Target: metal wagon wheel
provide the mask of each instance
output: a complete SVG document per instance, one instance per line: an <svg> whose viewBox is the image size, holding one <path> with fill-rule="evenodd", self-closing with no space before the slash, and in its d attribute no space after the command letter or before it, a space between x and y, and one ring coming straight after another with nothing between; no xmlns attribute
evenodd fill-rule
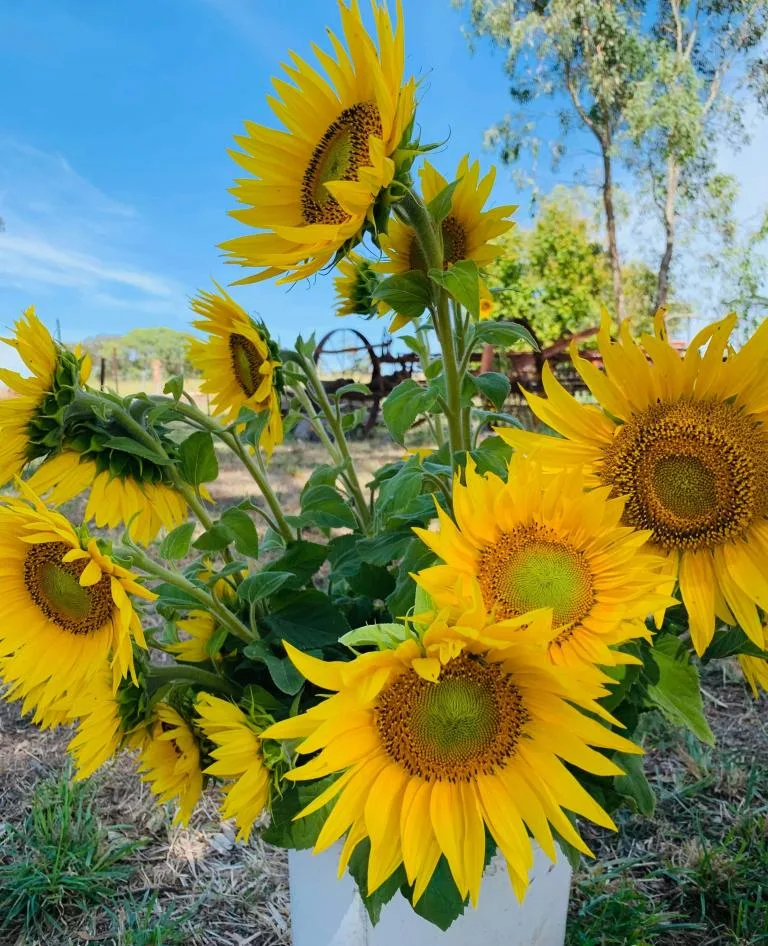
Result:
<svg viewBox="0 0 768 946"><path fill-rule="evenodd" d="M314 359L326 391L332 393L347 384L357 382L367 384L371 392L369 396L354 391L342 396L340 400L342 409L353 410L365 404L369 410L363 429L363 434L368 434L376 424L383 392L380 358L374 347L362 332L352 328L338 328L330 331L321 338L314 351Z"/></svg>

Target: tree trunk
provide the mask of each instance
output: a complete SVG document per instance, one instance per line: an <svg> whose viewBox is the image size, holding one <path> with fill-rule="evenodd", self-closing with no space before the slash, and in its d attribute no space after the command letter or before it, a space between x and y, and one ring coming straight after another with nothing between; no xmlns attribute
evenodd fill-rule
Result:
<svg viewBox="0 0 768 946"><path fill-rule="evenodd" d="M604 173L602 188L603 201L606 215L606 226L608 242L608 250L612 276L616 314L620 322L625 316L625 310L622 280L621 263L617 240L612 171L612 161L610 153L610 141L601 141Z"/></svg>
<svg viewBox="0 0 768 946"><path fill-rule="evenodd" d="M654 303L654 312L667 304L669 292L669 277L674 248L675 234L675 208L679 177L679 167L674 158L670 157L667 162L666 189L663 220L665 233L665 247L660 262L657 280L657 286Z"/></svg>

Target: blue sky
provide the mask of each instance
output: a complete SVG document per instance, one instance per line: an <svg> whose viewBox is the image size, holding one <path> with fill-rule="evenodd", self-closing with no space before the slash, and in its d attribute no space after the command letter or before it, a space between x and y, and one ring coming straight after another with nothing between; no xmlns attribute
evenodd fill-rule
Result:
<svg viewBox="0 0 768 946"><path fill-rule="evenodd" d="M49 327L59 321L65 341L100 332L120 333L134 326L187 325L187 298L213 278L226 283L241 273L222 263L216 244L242 231L225 213L234 206L227 189L237 171L226 151L244 119L274 124L264 98L288 48L306 55L310 41L324 42L324 26L339 27L334 0L134 0L130 3L105 3L101 0L39 0L0 3L0 213L7 225L0 237L0 323L4 328L31 302ZM425 140L449 139L436 160L448 175L464 152L473 152L489 167L494 156L483 149L483 134L509 107L501 54L482 45L472 56L461 30L466 15L452 8L449 0L404 0L409 70L424 79L419 119ZM268 322L285 345L297 333L334 327L331 277L323 276L289 290L266 283L237 290L237 299ZM725 165L743 180L751 208L768 201L768 187L759 156L768 146L766 126L757 126L756 144L738 156L724 155ZM516 192L508 170L500 167L494 201L520 203L524 220L527 195ZM545 192L557 181L545 166L538 169L538 186ZM587 143L577 137L570 145L575 156ZM380 326L368 326L372 337L378 337Z"/></svg>

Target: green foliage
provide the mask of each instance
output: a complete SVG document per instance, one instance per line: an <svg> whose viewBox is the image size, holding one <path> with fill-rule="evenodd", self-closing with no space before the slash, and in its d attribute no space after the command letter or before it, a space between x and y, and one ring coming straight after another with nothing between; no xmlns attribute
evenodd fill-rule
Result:
<svg viewBox="0 0 768 946"><path fill-rule="evenodd" d="M158 359L162 364L163 377L182 375L189 377L197 377L199 373L187 358L187 347L192 335L169 327L150 328L135 328L122 335L98 335L84 339L81 344L84 350L91 355L96 371L101 358L106 359L108 379L111 375L113 358L117 358L121 378L151 378L152 362Z"/></svg>
<svg viewBox="0 0 768 946"><path fill-rule="evenodd" d="M695 666L690 663L688 654L676 637L666 636L657 638L652 651L652 658L658 669L659 674L658 681L647 687L647 701L657 708L674 724L687 727L702 741L711 745L714 741L714 737L703 713L699 676Z"/></svg>
<svg viewBox="0 0 768 946"><path fill-rule="evenodd" d="M141 845L120 840L99 822L93 810L92 789L81 783L71 783L67 772L53 780L41 783L32 798L30 813L19 828L11 827L0 851L0 931L9 936L13 932L43 936L61 926L62 918L74 911L82 911L110 901L134 871L128 858Z"/></svg>
<svg viewBox="0 0 768 946"><path fill-rule="evenodd" d="M202 484L215 480L218 475L218 463L211 434L205 431L198 431L189 435L179 446L179 456L182 475L189 484L196 487Z"/></svg>

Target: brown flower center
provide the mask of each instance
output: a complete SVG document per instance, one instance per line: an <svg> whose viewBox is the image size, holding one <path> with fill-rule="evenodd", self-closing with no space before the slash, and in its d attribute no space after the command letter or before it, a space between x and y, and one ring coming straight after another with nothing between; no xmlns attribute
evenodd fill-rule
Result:
<svg viewBox="0 0 768 946"><path fill-rule="evenodd" d="M622 425L604 458L600 476L619 495L628 496L625 520L634 527L652 530L654 541L665 549L710 547L744 535L755 519L768 513L768 439L765 428L742 410L729 403L687 400L669 404L657 404Z"/></svg>
<svg viewBox="0 0 768 946"><path fill-rule="evenodd" d="M94 585L84 587L79 584L79 578L90 559L82 559L68 563L62 563L63 556L72 549L65 542L46 542L28 546L24 564L24 581L31 598L45 616L56 625L73 634L86 634L97 631L109 621L116 609L112 598L110 577L105 575Z"/></svg>
<svg viewBox="0 0 768 946"><path fill-rule="evenodd" d="M364 101L344 110L328 128L313 152L303 178L301 189L302 216L305 224L342 224L350 219L349 215L325 187L326 182L339 181L357 181L360 167L370 166L369 139L371 135L381 138L383 134L380 112L376 104Z"/></svg>
<svg viewBox="0 0 768 946"><path fill-rule="evenodd" d="M378 697L375 713L377 727L386 753L412 775L431 781L469 782L481 774L491 774L504 767L514 754L524 725L529 719L520 691L509 674L496 664L489 664L462 654L444 666L437 682L426 681L413 670L407 670L390 683Z"/></svg>
<svg viewBox="0 0 768 946"><path fill-rule="evenodd" d="M234 333L229 336L229 346L233 370L238 383L244 393L250 398L257 391L263 380L261 369L264 361L254 343L246 337L238 333Z"/></svg>

